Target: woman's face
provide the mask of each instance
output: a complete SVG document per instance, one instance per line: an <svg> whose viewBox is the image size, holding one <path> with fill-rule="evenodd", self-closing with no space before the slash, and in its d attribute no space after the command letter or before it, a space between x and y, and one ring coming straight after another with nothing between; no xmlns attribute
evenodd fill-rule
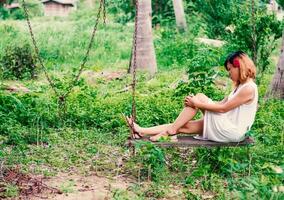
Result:
<svg viewBox="0 0 284 200"><path fill-rule="evenodd" d="M239 81L240 72L239 68L233 67L234 66L230 63L227 64L227 70L228 68L229 75L232 81L237 82Z"/></svg>

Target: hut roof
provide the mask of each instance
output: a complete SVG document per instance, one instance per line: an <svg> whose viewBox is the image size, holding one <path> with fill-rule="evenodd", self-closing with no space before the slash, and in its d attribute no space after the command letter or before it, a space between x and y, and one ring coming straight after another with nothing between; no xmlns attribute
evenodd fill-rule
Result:
<svg viewBox="0 0 284 200"><path fill-rule="evenodd" d="M6 5L4 6L8 9L12 9L21 7L20 6L20 4L18 3L11 3L13 4Z"/></svg>
<svg viewBox="0 0 284 200"><path fill-rule="evenodd" d="M70 5L74 6L75 5L75 1L73 0L43 0L41 1L43 4L48 2L52 2L52 1L57 3L66 5Z"/></svg>

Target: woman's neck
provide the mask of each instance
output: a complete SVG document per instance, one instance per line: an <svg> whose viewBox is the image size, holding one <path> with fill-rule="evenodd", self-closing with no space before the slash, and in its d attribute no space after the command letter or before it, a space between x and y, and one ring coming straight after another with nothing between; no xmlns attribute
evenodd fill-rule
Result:
<svg viewBox="0 0 284 200"><path fill-rule="evenodd" d="M241 83L239 81L236 83L235 84L236 89L239 85L242 85L249 82L253 81L253 79L252 78L248 78L245 82Z"/></svg>

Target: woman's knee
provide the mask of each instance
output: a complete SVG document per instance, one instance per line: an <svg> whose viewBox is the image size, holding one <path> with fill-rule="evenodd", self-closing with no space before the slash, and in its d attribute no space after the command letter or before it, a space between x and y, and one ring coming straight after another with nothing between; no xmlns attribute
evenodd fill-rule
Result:
<svg viewBox="0 0 284 200"><path fill-rule="evenodd" d="M201 93L197 93L195 96L201 101L205 103L208 102L208 98L209 99L205 94Z"/></svg>
<svg viewBox="0 0 284 200"><path fill-rule="evenodd" d="M203 131L203 126L204 120L202 119L198 120L196 120L187 122L184 126L179 129L179 132L188 133L202 133Z"/></svg>

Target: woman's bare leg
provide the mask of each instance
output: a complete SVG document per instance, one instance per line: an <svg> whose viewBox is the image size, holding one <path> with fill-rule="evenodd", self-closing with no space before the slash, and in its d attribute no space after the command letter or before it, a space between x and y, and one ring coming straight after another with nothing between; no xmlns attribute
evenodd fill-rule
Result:
<svg viewBox="0 0 284 200"><path fill-rule="evenodd" d="M168 127L167 131L170 135L175 134L177 133L178 129L185 125L188 122L195 116L198 110L198 109L190 107L185 107L176 119L172 125Z"/></svg>
<svg viewBox="0 0 284 200"><path fill-rule="evenodd" d="M143 136L144 135L157 135L161 133L176 134L177 132L186 133L202 133L203 127L203 118L202 120L190 121L196 114L198 110L195 108L189 107L185 107L181 112L177 118L174 123L161 125L156 126L147 128L140 127L138 124L134 123L134 127L135 131L139 133ZM206 102L208 101L208 97L203 94L197 94L196 96L202 101ZM129 124L132 124L131 118L128 118ZM151 137L155 140L155 136Z"/></svg>
<svg viewBox="0 0 284 200"><path fill-rule="evenodd" d="M178 117L173 124L168 124L160 125L152 127L146 128L140 127L138 124L134 123L134 129L141 135L155 135L170 129L172 127L182 127L185 123L189 121L194 117L198 110L190 107L185 107L181 112ZM130 124L132 123L131 121Z"/></svg>
<svg viewBox="0 0 284 200"><path fill-rule="evenodd" d="M167 130L163 131L156 135L151 137L150 139L153 141L156 141L161 137L165 135L172 135L177 134L179 129L181 128L195 116L198 110L198 109L190 107L185 107L173 124L172 124L169 126L168 126ZM202 94L197 94L196 96L199 100L204 102L208 102L208 98L206 95Z"/></svg>
<svg viewBox="0 0 284 200"><path fill-rule="evenodd" d="M181 127L178 131L180 133L192 134L193 133L202 134L203 130L203 119L199 119L201 120L188 121L190 122L185 123L185 125ZM165 125L161 125L148 128L144 128L140 127L138 129L134 129L142 135L155 135L162 132L167 130L172 124L163 124Z"/></svg>
<svg viewBox="0 0 284 200"><path fill-rule="evenodd" d="M168 134L173 135L171 134L176 134L180 127L181 128L187 122L191 120L196 114L198 110L198 109L190 107L184 107L189 109L187 110L183 110L175 121L167 130ZM195 95L200 101L204 102L208 102L208 98L209 99L206 95L199 93ZM202 112L204 112L203 110Z"/></svg>
<svg viewBox="0 0 284 200"><path fill-rule="evenodd" d="M165 125L160 125L146 128L140 127L136 129L134 129L142 135L155 135L168 129L168 127L172 124L163 124Z"/></svg>
<svg viewBox="0 0 284 200"><path fill-rule="evenodd" d="M202 119L198 120L195 120L187 122L184 126L179 129L178 128L178 133L193 134L197 134L202 135L203 131L203 128L204 120Z"/></svg>
<svg viewBox="0 0 284 200"><path fill-rule="evenodd" d="M141 136L146 135L154 135L166 130L167 130L167 128L172 124L156 125L158 126L149 127L145 128L140 126L136 123L135 122L133 123L134 127L134 131L139 133ZM129 124L132 124L132 118L130 117L126 117L126 120L127 118Z"/></svg>

